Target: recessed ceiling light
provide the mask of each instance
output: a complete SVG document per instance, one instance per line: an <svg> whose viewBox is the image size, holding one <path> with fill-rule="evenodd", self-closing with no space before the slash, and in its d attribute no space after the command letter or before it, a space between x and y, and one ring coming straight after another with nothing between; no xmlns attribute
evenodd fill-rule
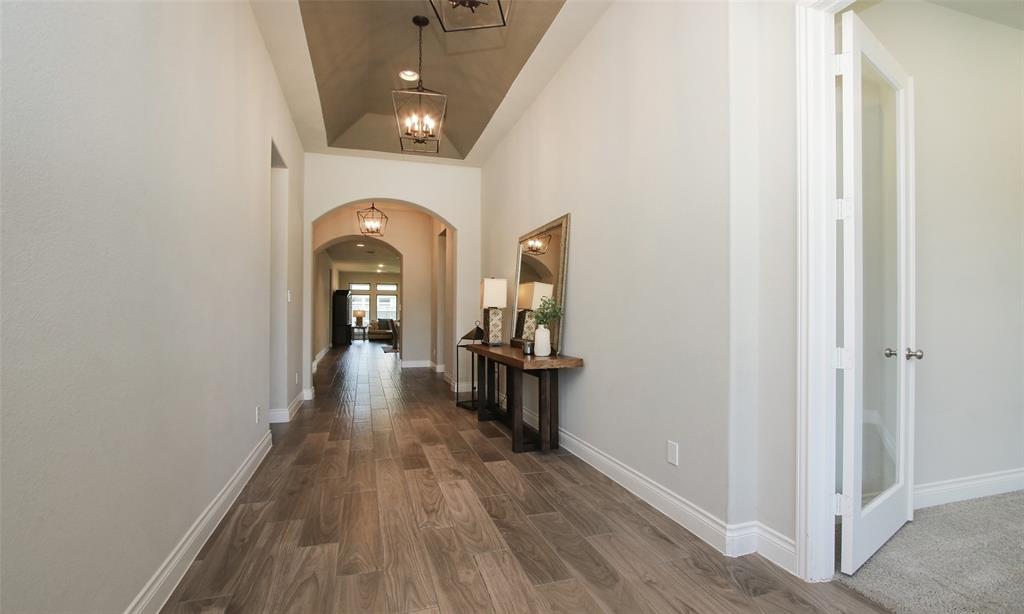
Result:
<svg viewBox="0 0 1024 614"><path fill-rule="evenodd" d="M357 243L356 246L359 247L365 247L365 244L359 243Z"/></svg>
<svg viewBox="0 0 1024 614"><path fill-rule="evenodd" d="M417 71L410 69L406 69L399 72L399 77L403 80L411 82L416 82L419 78L419 74Z"/></svg>
<svg viewBox="0 0 1024 614"><path fill-rule="evenodd" d="M378 267L382 267L385 265L383 264L378 264Z"/></svg>

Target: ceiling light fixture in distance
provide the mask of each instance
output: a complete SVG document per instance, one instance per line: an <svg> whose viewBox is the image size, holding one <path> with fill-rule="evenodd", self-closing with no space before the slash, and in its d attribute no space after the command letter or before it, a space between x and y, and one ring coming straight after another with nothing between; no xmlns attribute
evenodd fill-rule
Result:
<svg viewBox="0 0 1024 614"><path fill-rule="evenodd" d="M399 72L399 76L402 80L410 82L417 82L419 79L419 74L417 71L410 69L406 69Z"/></svg>

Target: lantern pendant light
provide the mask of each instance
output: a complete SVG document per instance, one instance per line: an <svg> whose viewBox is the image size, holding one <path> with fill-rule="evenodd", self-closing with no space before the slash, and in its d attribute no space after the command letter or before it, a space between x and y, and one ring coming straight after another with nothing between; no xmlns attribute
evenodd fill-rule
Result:
<svg viewBox="0 0 1024 614"><path fill-rule="evenodd" d="M551 234L542 234L531 237L523 242L522 246L524 254L537 255L542 255L546 253L551 239Z"/></svg>
<svg viewBox="0 0 1024 614"><path fill-rule="evenodd" d="M512 0L429 0L443 30L447 32L474 30L507 26L511 7Z"/></svg>
<svg viewBox="0 0 1024 614"><path fill-rule="evenodd" d="M393 101L402 152L438 154L446 108L447 95L425 88L423 84L422 50L423 40L423 30L430 22L425 16L415 16L412 22L419 28L419 54L418 69L419 77L417 86L413 88L393 90Z"/></svg>
<svg viewBox="0 0 1024 614"><path fill-rule="evenodd" d="M375 203L371 203L371 207L357 211L357 217L361 234L368 236L383 237L388 221L388 217L381 211L375 208Z"/></svg>

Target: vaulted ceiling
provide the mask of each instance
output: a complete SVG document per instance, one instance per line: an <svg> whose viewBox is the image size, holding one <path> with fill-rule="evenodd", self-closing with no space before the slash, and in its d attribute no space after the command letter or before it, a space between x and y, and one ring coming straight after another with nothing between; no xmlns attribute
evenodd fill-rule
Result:
<svg viewBox="0 0 1024 614"><path fill-rule="evenodd" d="M564 0L513 0L508 27L444 33L426 0L299 0L299 5L320 101L328 145L335 147L398 153L400 149L390 92L411 86L397 76L400 70L417 68L417 30L410 20L417 15L425 15L432 21L424 32L423 67L424 86L448 94L448 108L440 153L442 157L462 159L471 150L530 55L562 7Z"/></svg>

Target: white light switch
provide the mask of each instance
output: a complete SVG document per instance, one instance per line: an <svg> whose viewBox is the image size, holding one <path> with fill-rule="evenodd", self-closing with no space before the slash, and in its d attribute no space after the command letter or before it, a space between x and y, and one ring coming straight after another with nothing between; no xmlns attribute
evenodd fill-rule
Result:
<svg viewBox="0 0 1024 614"><path fill-rule="evenodd" d="M291 289L287 290L287 302L290 303L292 302L292 295L290 290Z"/></svg>
<svg viewBox="0 0 1024 614"><path fill-rule="evenodd" d="M667 453L666 458L667 462L675 466L679 466L679 450L678 443L670 440L667 443Z"/></svg>

